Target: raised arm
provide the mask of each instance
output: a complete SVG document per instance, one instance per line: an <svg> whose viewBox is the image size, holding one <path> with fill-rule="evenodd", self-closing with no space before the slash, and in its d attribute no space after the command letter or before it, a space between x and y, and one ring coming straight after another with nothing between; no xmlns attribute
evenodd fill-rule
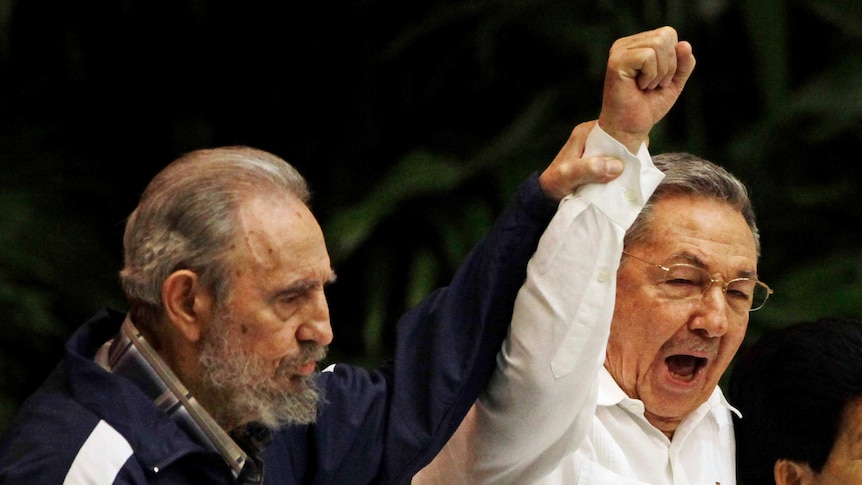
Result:
<svg viewBox="0 0 862 485"><path fill-rule="evenodd" d="M685 41L679 41L675 30L669 26L622 38L615 41L610 50L605 79L602 108L598 123L609 135L621 143L632 153L636 153L642 143L646 143L650 131L669 111L679 97L695 66L691 45Z"/></svg>
<svg viewBox="0 0 862 485"><path fill-rule="evenodd" d="M677 98L695 63L688 44L680 45L673 29L663 28L616 41L609 57L602 113L597 126L579 125L549 168L540 178L544 186L563 194L569 189L555 177L597 159L583 159L584 154L613 156L621 160L625 167L622 175L609 183L588 185L563 200L528 265L527 278L516 299L511 330L498 357L498 366L488 387L441 454L415 478L413 483L526 484L551 472L565 455L575 450L591 428L596 400L596 380L604 358L615 294L615 277L621 255L623 235L663 176L652 165L645 145L650 127L664 115ZM628 140L625 145L609 136L609 132Z"/></svg>
<svg viewBox="0 0 862 485"><path fill-rule="evenodd" d="M392 364L370 372L354 367L339 364L321 374L319 382L327 399L316 424L307 428L293 428L276 436L266 455L267 461L290 459L293 479L307 483L404 483L435 456L447 441L486 385L495 368L495 358L507 333L517 292L526 277L527 261L534 252L539 239L555 212L561 196L540 185L538 174L534 174L520 187L513 200L488 234L470 253L457 272L449 286L437 290L401 318L397 327L395 356ZM552 164L544 173L570 189L589 182L612 179L622 171L619 161L616 172L599 156L590 164L579 165L573 170L562 164ZM304 452L310 442L312 459ZM275 483L283 477L267 476Z"/></svg>
<svg viewBox="0 0 862 485"><path fill-rule="evenodd" d="M691 44L678 40L676 31L669 26L618 39L610 50L604 86L602 108L598 121L600 127L634 155L648 141L649 132L667 113L679 97L695 66ZM609 154L593 151L584 153L583 132L592 128L592 123L577 127L550 165L540 176L540 184L548 195L559 200L569 194L589 176L599 183L608 182L618 175L623 166L615 159L599 156ZM572 179L573 174L588 174Z"/></svg>

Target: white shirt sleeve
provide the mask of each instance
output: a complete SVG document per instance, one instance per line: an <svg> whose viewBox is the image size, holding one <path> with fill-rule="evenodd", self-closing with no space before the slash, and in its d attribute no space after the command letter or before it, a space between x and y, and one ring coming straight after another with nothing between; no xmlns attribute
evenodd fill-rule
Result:
<svg viewBox="0 0 862 485"><path fill-rule="evenodd" d="M591 428L596 405L598 372L603 364L615 298L616 279L625 233L663 177L652 163L644 144L635 156L596 125L588 138L585 156L608 155L621 159L625 165L622 175L610 183L587 185L564 199L541 239L527 269L527 278L516 299L510 332L497 358L497 368L487 388L437 458L414 478L413 485L442 484L525 484L540 478L553 470L564 456L574 451L581 443Z"/></svg>

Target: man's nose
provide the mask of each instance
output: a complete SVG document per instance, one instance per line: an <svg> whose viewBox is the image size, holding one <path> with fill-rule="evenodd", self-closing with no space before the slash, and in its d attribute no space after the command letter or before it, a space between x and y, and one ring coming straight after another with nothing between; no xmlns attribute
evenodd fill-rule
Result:
<svg viewBox="0 0 862 485"><path fill-rule="evenodd" d="M729 323L728 320L728 314L731 310L726 299L722 286L720 283L713 283L702 296L702 300L696 317L692 319L690 326L691 330L700 332L711 338L717 338L723 336L727 331Z"/></svg>
<svg viewBox="0 0 862 485"><path fill-rule="evenodd" d="M333 334L330 321L330 317L327 300L323 291L318 291L313 299L309 302L304 316L304 320L297 330L297 340L302 341L312 341L322 346L329 345L333 338Z"/></svg>

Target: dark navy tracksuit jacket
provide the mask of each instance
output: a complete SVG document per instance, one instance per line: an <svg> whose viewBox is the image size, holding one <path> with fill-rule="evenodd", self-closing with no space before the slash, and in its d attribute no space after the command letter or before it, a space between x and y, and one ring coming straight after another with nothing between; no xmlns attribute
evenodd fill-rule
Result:
<svg viewBox="0 0 862 485"><path fill-rule="evenodd" d="M390 363L372 371L340 364L318 376L325 398L315 425L285 427L275 431L273 440L264 453L265 484L403 484L434 457L450 437L487 382L495 366L495 358L506 335L516 294L525 278L526 265L555 209L540 192L536 173L521 187L490 233L472 250L449 286L436 291L398 321L395 356ZM233 478L219 454L205 450L163 413L132 382L103 370L93 360L96 349L116 334L125 315L105 309L80 328L67 343L65 357L41 388L25 402L0 441L0 484L51 485L75 478L79 484L233 484Z"/></svg>

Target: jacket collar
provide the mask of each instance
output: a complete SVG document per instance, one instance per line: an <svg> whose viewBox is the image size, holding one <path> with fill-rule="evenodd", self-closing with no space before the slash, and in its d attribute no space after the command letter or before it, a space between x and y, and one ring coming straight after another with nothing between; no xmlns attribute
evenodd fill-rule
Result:
<svg viewBox="0 0 862 485"><path fill-rule="evenodd" d="M163 469L186 454L208 452L218 453L236 477L256 483L262 476L262 462L251 460L246 453L209 415L194 399L174 374L137 331L131 321L120 312L106 308L77 330L66 345L66 370L70 377L68 383L74 398L113 427L129 441L142 465L151 470ZM256 456L271 440L271 431L253 423L239 432L237 436L252 437ZM106 343L114 350L109 350L107 359L95 357ZM250 471L257 479L248 477ZM104 367L95 361L102 360ZM115 396L111 400L104 396Z"/></svg>

